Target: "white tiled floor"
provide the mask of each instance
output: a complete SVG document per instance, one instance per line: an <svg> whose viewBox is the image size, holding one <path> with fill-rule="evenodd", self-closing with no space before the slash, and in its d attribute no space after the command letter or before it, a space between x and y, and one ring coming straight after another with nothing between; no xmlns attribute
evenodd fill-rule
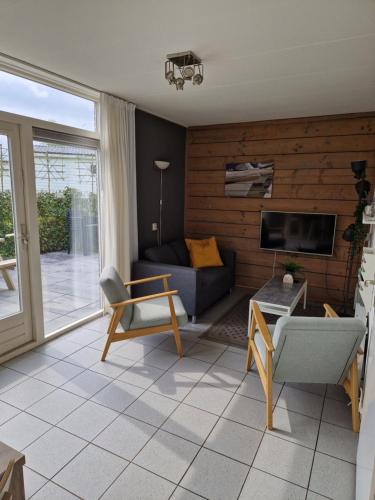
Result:
<svg viewBox="0 0 375 500"><path fill-rule="evenodd" d="M199 329L181 333L186 355L179 361L175 354L173 340L168 333L116 344L104 364L100 359L107 319L102 318L38 349L0 366L0 439L26 454L25 481L28 498L45 499L103 498L117 500L244 500L331 499L352 500L354 495L357 436L350 429L350 409L341 389L323 386L274 384L274 431L265 431L265 404L258 376L255 370L246 375L244 350L199 339Z"/></svg>

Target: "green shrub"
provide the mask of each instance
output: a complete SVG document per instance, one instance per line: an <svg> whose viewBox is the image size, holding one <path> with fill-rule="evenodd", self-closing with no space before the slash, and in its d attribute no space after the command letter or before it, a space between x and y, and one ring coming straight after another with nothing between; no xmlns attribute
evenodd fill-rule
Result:
<svg viewBox="0 0 375 500"><path fill-rule="evenodd" d="M79 191L69 188L65 188L63 192L51 193L42 191L37 194L37 201L39 232L41 253L57 251L68 251L69 237L68 212L73 203L74 207L78 210L81 216L87 216L96 214L97 200L97 195L91 192L88 198L83 198ZM0 238L4 238L5 234L13 233L12 208L10 191L4 191L0 193ZM0 255L3 257L13 257L15 254L13 238L6 238L4 243L0 242Z"/></svg>

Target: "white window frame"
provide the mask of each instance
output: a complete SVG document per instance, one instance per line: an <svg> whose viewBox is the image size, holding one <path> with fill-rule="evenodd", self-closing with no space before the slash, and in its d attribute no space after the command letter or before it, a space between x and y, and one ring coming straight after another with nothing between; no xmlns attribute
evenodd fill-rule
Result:
<svg viewBox="0 0 375 500"><path fill-rule="evenodd" d="M0 70L46 85L95 102L95 116L96 130L92 131L7 112L0 110L0 120L17 124L20 130L21 152L21 165L25 189L24 193L26 212L26 223L30 234L38 234L37 217L37 208L33 145L34 134L33 129L43 129L90 139L96 139L98 143L98 153L100 149L99 106L100 92L85 86L10 58L0 55ZM97 317L102 316L102 312L95 313L81 320L76 321L67 327L62 328L44 338L44 326L39 239L34 237L29 243L29 261L30 285L33 292L31 296L33 316L32 317L33 341L4 356L0 356L0 362L4 362L8 359L34 348L41 344L65 333Z"/></svg>

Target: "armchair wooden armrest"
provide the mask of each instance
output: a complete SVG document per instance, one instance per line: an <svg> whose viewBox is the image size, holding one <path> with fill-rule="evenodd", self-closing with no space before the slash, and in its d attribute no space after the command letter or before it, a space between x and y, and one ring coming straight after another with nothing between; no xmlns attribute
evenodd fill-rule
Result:
<svg viewBox="0 0 375 500"><path fill-rule="evenodd" d="M266 323L258 305L256 302L253 302L252 307L254 317L256 325L268 351L271 352L275 351L270 333Z"/></svg>
<svg viewBox="0 0 375 500"><path fill-rule="evenodd" d="M125 286L131 286L136 284L140 284L144 283L149 282L166 279L170 278L173 275L169 273L170 274L166 274L155 276L149 277L131 281L125 282L124 283Z"/></svg>
<svg viewBox="0 0 375 500"><path fill-rule="evenodd" d="M159 293L136 298L130 299L117 303L109 304L113 308L125 307L124 306L146 301L162 297L168 297L174 295L178 293L177 289L172 291L168 291Z"/></svg>

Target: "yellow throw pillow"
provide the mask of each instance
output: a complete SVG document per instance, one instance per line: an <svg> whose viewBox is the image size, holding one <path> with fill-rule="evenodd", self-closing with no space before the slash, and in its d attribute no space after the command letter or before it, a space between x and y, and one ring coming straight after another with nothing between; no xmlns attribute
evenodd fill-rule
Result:
<svg viewBox="0 0 375 500"><path fill-rule="evenodd" d="M224 266L218 250L216 240L214 236L210 238L201 240L185 239L186 244L190 254L191 266L195 268L213 267L220 266Z"/></svg>

